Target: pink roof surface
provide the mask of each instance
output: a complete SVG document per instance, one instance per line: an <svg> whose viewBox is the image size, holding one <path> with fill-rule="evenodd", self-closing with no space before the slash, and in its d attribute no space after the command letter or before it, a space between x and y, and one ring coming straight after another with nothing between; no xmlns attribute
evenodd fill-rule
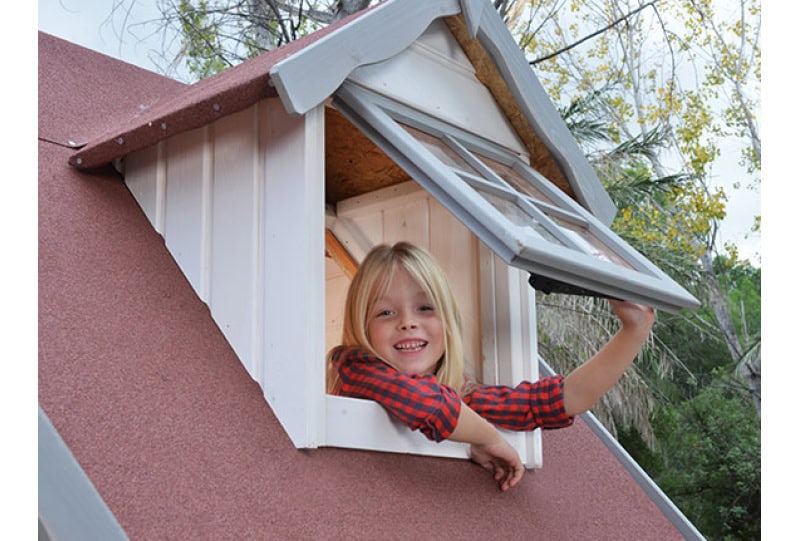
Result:
<svg viewBox="0 0 800 541"><path fill-rule="evenodd" d="M504 539L559 539L670 540L682 537L580 419L573 428L544 433L545 468L525 477L517 488L502 494L484 471L468 461L337 449L296 450L212 319L121 180L110 166L83 173L67 164L74 150L62 144L107 129L108 119L136 116L140 104L164 104L182 85L41 33L39 47L39 403L131 539ZM232 85L221 76L213 85Z"/></svg>

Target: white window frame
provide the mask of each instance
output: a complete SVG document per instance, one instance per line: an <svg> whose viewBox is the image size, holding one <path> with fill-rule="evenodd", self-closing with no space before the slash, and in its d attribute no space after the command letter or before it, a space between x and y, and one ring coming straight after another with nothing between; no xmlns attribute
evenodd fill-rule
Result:
<svg viewBox="0 0 800 541"><path fill-rule="evenodd" d="M672 312L700 306L697 299L539 173L521 160L519 156L499 146L346 80L335 95L334 105L355 125L470 229L502 259L515 267L609 297L626 299ZM546 212L572 221L585 228L614 252L627 266L599 259L547 217ZM559 241L555 243L543 237L531 227L520 227L475 190L476 185L521 206ZM480 162L474 154L481 154L510 167L552 201L554 205L538 202L516 190ZM471 175L445 163L403 127L401 123L439 138L481 174Z"/></svg>

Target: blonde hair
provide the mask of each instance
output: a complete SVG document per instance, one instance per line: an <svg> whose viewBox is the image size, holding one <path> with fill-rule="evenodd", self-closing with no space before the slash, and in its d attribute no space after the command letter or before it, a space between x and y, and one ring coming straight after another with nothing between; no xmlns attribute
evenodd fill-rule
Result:
<svg viewBox="0 0 800 541"><path fill-rule="evenodd" d="M407 242L398 242L392 246L379 244L369 252L353 278L346 297L342 341L342 346L359 346L378 356L370 343L367 331L368 318L378 299L385 293L397 268L404 268L424 291L442 320L445 337L445 352L435 374L440 383L459 389L463 386L464 360L460 314L455 299L444 272L432 256L425 250ZM328 393L338 392L339 381L338 374L328 358Z"/></svg>

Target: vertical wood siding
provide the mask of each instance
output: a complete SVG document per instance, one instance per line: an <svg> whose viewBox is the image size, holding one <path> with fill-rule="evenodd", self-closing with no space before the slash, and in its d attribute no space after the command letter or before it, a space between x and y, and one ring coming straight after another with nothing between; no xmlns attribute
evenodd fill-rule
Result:
<svg viewBox="0 0 800 541"><path fill-rule="evenodd" d="M251 376L262 386L265 396L298 446L310 445L319 429L306 415L316 402L320 419L324 413L314 393L323 389L322 374L314 383L315 371L311 363L324 361L323 281L313 278L324 263L324 127L321 109L300 117L290 117L277 99L270 99L197 130L182 134L126 158L125 182L199 297L208 304L212 317ZM308 340L309 334L316 334L321 340ZM305 394L312 397L304 401L295 399Z"/></svg>

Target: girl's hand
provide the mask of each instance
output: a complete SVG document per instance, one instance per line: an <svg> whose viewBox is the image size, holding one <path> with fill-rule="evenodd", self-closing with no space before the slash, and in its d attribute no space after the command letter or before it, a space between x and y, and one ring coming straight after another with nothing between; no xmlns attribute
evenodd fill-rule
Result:
<svg viewBox="0 0 800 541"><path fill-rule="evenodd" d="M655 321L655 313L653 309L649 307L627 301L609 299L609 302L613 311L619 319L622 327L632 330L640 330L649 333Z"/></svg>
<svg viewBox="0 0 800 541"><path fill-rule="evenodd" d="M524 467L515 449L504 439L499 438L497 442L489 444L471 444L470 449L470 458L475 462L492 473L501 490L505 491L519 483L525 471Z"/></svg>

